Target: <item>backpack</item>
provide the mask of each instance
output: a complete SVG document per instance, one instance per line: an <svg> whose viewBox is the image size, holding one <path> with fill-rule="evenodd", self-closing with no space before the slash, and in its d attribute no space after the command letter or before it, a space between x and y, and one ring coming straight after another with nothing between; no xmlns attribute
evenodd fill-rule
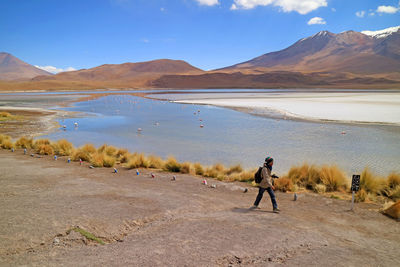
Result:
<svg viewBox="0 0 400 267"><path fill-rule="evenodd" d="M255 174L254 177L254 179L256 183L260 183L262 181L262 177L261 175L262 171L262 167L259 167L259 168Z"/></svg>

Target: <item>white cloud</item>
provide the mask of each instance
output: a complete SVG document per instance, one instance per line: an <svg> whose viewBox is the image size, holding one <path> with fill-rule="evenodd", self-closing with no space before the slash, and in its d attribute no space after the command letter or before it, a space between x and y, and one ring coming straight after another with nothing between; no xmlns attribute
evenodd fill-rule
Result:
<svg viewBox="0 0 400 267"><path fill-rule="evenodd" d="M326 24L326 22L323 18L319 17L313 17L315 18L311 18L307 23L309 25L322 24Z"/></svg>
<svg viewBox="0 0 400 267"><path fill-rule="evenodd" d="M217 5L219 4L219 0L195 0L201 5L212 6Z"/></svg>
<svg viewBox="0 0 400 267"><path fill-rule="evenodd" d="M165 10L164 6L163 8L162 6L160 9L161 12L164 12Z"/></svg>
<svg viewBox="0 0 400 267"><path fill-rule="evenodd" d="M315 10L321 7L327 7L327 0L234 0L234 4L231 6L231 10L240 9L252 9L258 6L266 6L271 5L280 7L284 12L288 12L295 11L303 15Z"/></svg>
<svg viewBox="0 0 400 267"><path fill-rule="evenodd" d="M393 14L397 13L400 9L399 7L390 6L386 6L382 5L383 6L378 6L377 11L378 13L382 13Z"/></svg>
<svg viewBox="0 0 400 267"><path fill-rule="evenodd" d="M375 16L375 14L376 13L373 12L369 13L369 16Z"/></svg>
<svg viewBox="0 0 400 267"><path fill-rule="evenodd" d="M68 67L64 69L55 67L53 66L40 66L36 65L34 66L38 68L54 74L62 72L75 71L76 69L72 67Z"/></svg>
<svg viewBox="0 0 400 267"><path fill-rule="evenodd" d="M362 18L365 16L365 12L363 9L362 11L358 11L355 13L357 17Z"/></svg>
<svg viewBox="0 0 400 267"><path fill-rule="evenodd" d="M336 9L335 8L331 8L332 13L333 12L336 12Z"/></svg>

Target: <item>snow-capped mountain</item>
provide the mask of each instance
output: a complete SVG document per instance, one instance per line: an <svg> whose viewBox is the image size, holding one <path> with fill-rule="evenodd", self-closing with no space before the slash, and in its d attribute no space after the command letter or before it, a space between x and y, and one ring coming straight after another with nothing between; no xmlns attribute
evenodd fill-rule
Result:
<svg viewBox="0 0 400 267"><path fill-rule="evenodd" d="M366 31L362 32L348 31L337 34L326 31L319 32L309 37L301 39L291 46L285 49L275 52L265 54L248 61L225 68L224 70L231 70L244 69L298 71L312 71L347 72L364 74L385 73L400 72L400 26L377 31Z"/></svg>
<svg viewBox="0 0 400 267"><path fill-rule="evenodd" d="M395 26L397 27L391 27L386 29L375 31L364 31L360 32L362 33L369 36L376 38L385 38L392 34L397 32L400 30L400 26Z"/></svg>

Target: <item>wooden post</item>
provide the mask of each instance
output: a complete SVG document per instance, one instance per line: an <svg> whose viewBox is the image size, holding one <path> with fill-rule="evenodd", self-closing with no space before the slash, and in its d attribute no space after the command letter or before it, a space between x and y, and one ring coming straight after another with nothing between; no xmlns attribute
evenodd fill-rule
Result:
<svg viewBox="0 0 400 267"><path fill-rule="evenodd" d="M354 205L355 197L355 191L352 191L352 196L351 211L355 210L354 209Z"/></svg>

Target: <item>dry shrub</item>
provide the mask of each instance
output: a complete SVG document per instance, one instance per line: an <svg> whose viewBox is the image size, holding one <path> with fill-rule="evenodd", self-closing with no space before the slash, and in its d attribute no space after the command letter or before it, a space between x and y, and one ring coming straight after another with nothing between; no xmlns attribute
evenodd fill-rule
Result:
<svg viewBox="0 0 400 267"><path fill-rule="evenodd" d="M318 169L313 165L309 165L306 163L301 166L295 166L290 169L287 177L291 179L293 183L305 188L313 190L316 184L320 183L320 173Z"/></svg>
<svg viewBox="0 0 400 267"><path fill-rule="evenodd" d="M5 111L1 112L0 113L0 117L7 118L12 117L12 115L8 112L3 112Z"/></svg>
<svg viewBox="0 0 400 267"><path fill-rule="evenodd" d="M100 153L104 153L109 156L113 157L116 156L117 152L118 152L117 148L113 147L115 146L106 145L108 144L103 144L99 149L98 147L98 152Z"/></svg>
<svg viewBox="0 0 400 267"><path fill-rule="evenodd" d="M181 167L180 172L186 174L193 174L191 175L195 174L195 168L194 168L192 163L188 162L185 162L181 164Z"/></svg>
<svg viewBox="0 0 400 267"><path fill-rule="evenodd" d="M116 160L115 158L106 154L105 154L103 158L103 166L109 168L114 167Z"/></svg>
<svg viewBox="0 0 400 267"><path fill-rule="evenodd" d="M388 186L392 189L395 188L400 185L400 174L396 173L392 172L394 173L389 174L388 178L387 179Z"/></svg>
<svg viewBox="0 0 400 267"><path fill-rule="evenodd" d="M376 176L367 168L365 168L362 173L361 175L360 184L360 188L364 189L367 193L378 194L383 194L386 188L386 181L382 178Z"/></svg>
<svg viewBox="0 0 400 267"><path fill-rule="evenodd" d="M97 153L92 154L90 160L90 162L93 167L103 167L104 154L103 153L99 153L95 152Z"/></svg>
<svg viewBox="0 0 400 267"><path fill-rule="evenodd" d="M150 163L149 168L158 169L162 169L164 168L164 164L165 164L161 157L155 156L156 155L151 155L148 157L149 163Z"/></svg>
<svg viewBox="0 0 400 267"><path fill-rule="evenodd" d="M281 177L283 178L275 179L274 182L274 186L276 190L279 190L283 192L292 191L293 191L293 184L292 180L286 177Z"/></svg>
<svg viewBox="0 0 400 267"><path fill-rule="evenodd" d="M85 144L77 149L73 154L72 156L72 160L77 161L81 160L84 161L90 162L91 160L91 156L96 153L96 148L91 144Z"/></svg>
<svg viewBox="0 0 400 267"><path fill-rule="evenodd" d="M1 146L3 142L7 140L11 140L11 137L7 135L1 134L0 135L0 144Z"/></svg>
<svg viewBox="0 0 400 267"><path fill-rule="evenodd" d="M348 181L346 177L342 171L336 166L324 166L321 168L320 175L320 179L322 183L326 186L326 191L330 192L331 191L337 191L340 189L346 190L348 185Z"/></svg>
<svg viewBox="0 0 400 267"><path fill-rule="evenodd" d="M322 194L326 192L327 190L327 186L323 184L316 184L314 188L314 191L319 194Z"/></svg>
<svg viewBox="0 0 400 267"><path fill-rule="evenodd" d="M368 199L368 195L366 191L365 190L361 188L355 195L355 201L358 202L364 202Z"/></svg>
<svg viewBox="0 0 400 267"><path fill-rule="evenodd" d="M41 145L37 145L35 149L38 154L43 155L52 155L54 154L54 150L52 146L49 144L39 144Z"/></svg>
<svg viewBox="0 0 400 267"><path fill-rule="evenodd" d="M218 163L210 167L208 167L205 171L204 176L214 178L218 178L216 179L221 180L225 178L225 170L224 166L220 163Z"/></svg>
<svg viewBox="0 0 400 267"><path fill-rule="evenodd" d="M389 194L390 198L394 200L394 201L399 200L400 200L400 185L398 185L393 189L391 190Z"/></svg>
<svg viewBox="0 0 400 267"><path fill-rule="evenodd" d="M32 138L22 137L20 138L16 141L15 146L18 148L24 148L29 149L33 147L33 140Z"/></svg>
<svg viewBox="0 0 400 267"><path fill-rule="evenodd" d="M116 153L116 159L121 163L127 163L130 156L130 155L127 149L119 149Z"/></svg>
<svg viewBox="0 0 400 267"><path fill-rule="evenodd" d="M128 168L130 169L143 167L144 168L149 168L150 164L150 161L146 158L144 154L140 153L141 154L135 153L129 157L129 159L127 165Z"/></svg>
<svg viewBox="0 0 400 267"><path fill-rule="evenodd" d="M62 140L58 140L55 144L54 142L53 147L54 149L56 154L62 156L69 156L73 154L74 150L74 146L70 142L65 139L60 139Z"/></svg>
<svg viewBox="0 0 400 267"><path fill-rule="evenodd" d="M12 141L10 140L12 139L4 139L1 144L1 147L5 149L10 149L14 148L14 145Z"/></svg>
<svg viewBox="0 0 400 267"><path fill-rule="evenodd" d="M204 175L204 170L203 166L199 163L195 163L194 166L196 176L197 175Z"/></svg>
<svg viewBox="0 0 400 267"><path fill-rule="evenodd" d="M166 171L175 172L180 172L181 168L181 164L178 162L177 161L174 157L170 156L167 160L165 164L164 168Z"/></svg>
<svg viewBox="0 0 400 267"><path fill-rule="evenodd" d="M252 170L248 171L242 171L239 175L239 181L244 182L250 182L254 180L254 173L257 171L255 170Z"/></svg>
<svg viewBox="0 0 400 267"><path fill-rule="evenodd" d="M33 144L33 148L36 150L38 150L40 146L45 145L51 145L51 143L49 139L38 139L36 140L35 140Z"/></svg>
<svg viewBox="0 0 400 267"><path fill-rule="evenodd" d="M243 172L243 169L240 164L236 164L238 165L231 166L227 171L226 169L226 174L229 175L233 174L234 173L239 173Z"/></svg>

